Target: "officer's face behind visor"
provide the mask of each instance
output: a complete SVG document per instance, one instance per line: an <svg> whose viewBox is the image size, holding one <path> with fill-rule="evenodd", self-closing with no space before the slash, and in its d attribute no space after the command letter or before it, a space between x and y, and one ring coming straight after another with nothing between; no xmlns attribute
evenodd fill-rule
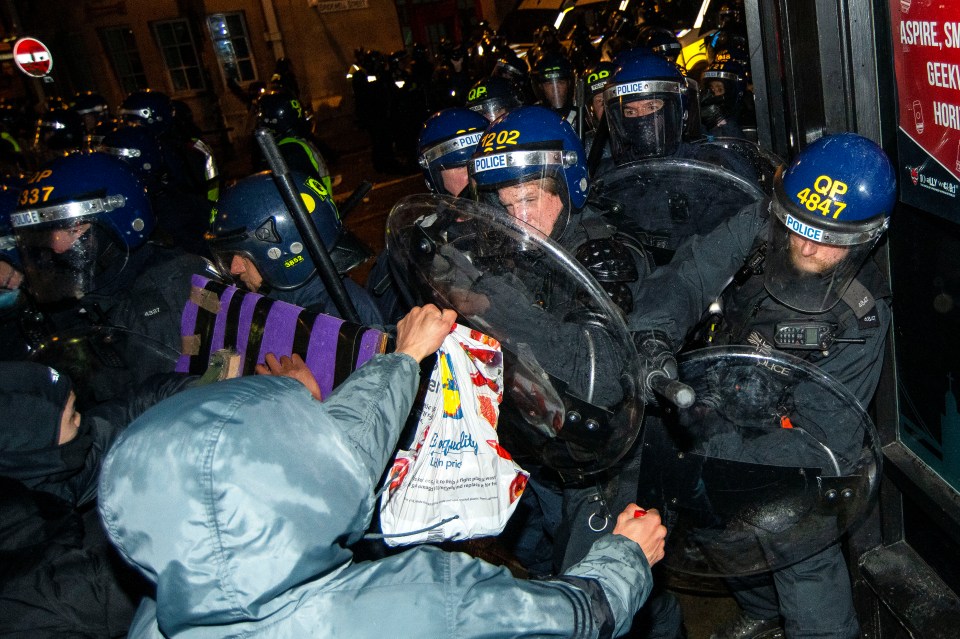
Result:
<svg viewBox="0 0 960 639"><path fill-rule="evenodd" d="M213 256L218 270L225 279L232 279L252 293L257 293L263 285L264 280L251 255L243 251L220 248L211 243L211 252Z"/></svg>
<svg viewBox="0 0 960 639"><path fill-rule="evenodd" d="M654 91L618 94L624 90L622 85L608 86L604 91L604 112L610 127L613 155L618 164L651 157L661 157L671 155L679 148L683 127L683 112L680 93L666 91L671 87L676 89L675 83L664 83L650 82Z"/></svg>
<svg viewBox="0 0 960 639"><path fill-rule="evenodd" d="M17 240L29 289L38 302L45 304L71 299L79 299L109 283L113 278L106 274L107 268L113 268L119 274L125 260L111 234L94 222L75 219L52 225L39 225L16 228Z"/></svg>
<svg viewBox="0 0 960 639"><path fill-rule="evenodd" d="M550 236L565 208L563 200L559 194L556 182L552 178L529 180L515 185L503 187L497 190L497 195L500 205L505 208L508 214L534 228L545 235Z"/></svg>
<svg viewBox="0 0 960 639"><path fill-rule="evenodd" d="M806 215L783 195L780 186L772 201L767 254L764 271L764 284L770 294L786 306L803 312L816 313L825 312L838 303L853 280L886 226L884 218L857 225L834 222L818 215Z"/></svg>

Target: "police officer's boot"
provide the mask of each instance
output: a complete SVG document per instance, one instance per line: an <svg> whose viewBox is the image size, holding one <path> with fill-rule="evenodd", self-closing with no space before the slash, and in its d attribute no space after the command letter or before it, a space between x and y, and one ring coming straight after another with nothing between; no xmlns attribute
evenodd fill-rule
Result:
<svg viewBox="0 0 960 639"><path fill-rule="evenodd" d="M778 618L762 620L752 619L741 611L734 619L720 626L711 634L709 639L784 639L785 635Z"/></svg>

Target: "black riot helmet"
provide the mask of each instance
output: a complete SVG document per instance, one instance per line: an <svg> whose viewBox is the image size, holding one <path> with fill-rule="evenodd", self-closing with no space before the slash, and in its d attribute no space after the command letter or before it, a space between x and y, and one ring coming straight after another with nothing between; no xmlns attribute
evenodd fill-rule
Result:
<svg viewBox="0 0 960 639"><path fill-rule="evenodd" d="M49 151L59 154L78 150L82 147L84 140L84 129L82 117L69 108L59 108L45 112L38 120L34 143L38 151L42 152Z"/></svg>
<svg viewBox="0 0 960 639"><path fill-rule="evenodd" d="M268 128L276 135L282 135L292 132L296 132L305 120L302 107L299 100L288 91L271 91L261 95L257 102L257 118L258 126Z"/></svg>
<svg viewBox="0 0 960 639"><path fill-rule="evenodd" d="M609 61L602 61L586 70L582 76L584 83L584 97L586 105L585 111L587 119L593 128L596 128L603 115L603 92L607 84L611 79L616 69L616 63Z"/></svg>
<svg viewBox="0 0 960 639"><path fill-rule="evenodd" d="M650 26L644 26L640 31L636 41L636 46L646 48L672 62L677 62L682 50L682 46L679 40L674 33L670 29Z"/></svg>
<svg viewBox="0 0 960 639"><path fill-rule="evenodd" d="M476 83L471 89L467 97L466 107L483 115L491 122L507 112L521 106L521 101L512 83L500 77L490 77Z"/></svg>
<svg viewBox="0 0 960 639"><path fill-rule="evenodd" d="M147 127L156 135L164 135L173 125L173 106L170 98L165 93L149 90L133 92L122 103L118 113L122 122Z"/></svg>
<svg viewBox="0 0 960 639"><path fill-rule="evenodd" d="M542 105L560 112L568 110L572 102L573 86L573 68L566 56L559 52L548 52L541 56L534 65L532 77L532 82L536 94Z"/></svg>

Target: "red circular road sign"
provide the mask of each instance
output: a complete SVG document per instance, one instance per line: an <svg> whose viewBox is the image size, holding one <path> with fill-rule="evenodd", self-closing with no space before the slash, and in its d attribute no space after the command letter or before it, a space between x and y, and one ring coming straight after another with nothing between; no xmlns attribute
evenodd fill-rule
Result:
<svg viewBox="0 0 960 639"><path fill-rule="evenodd" d="M52 69L53 63L52 56L48 48L41 42L33 38L26 37L20 39L14 44L13 51L14 61L18 68L26 74L35 77L42 77L48 75Z"/></svg>

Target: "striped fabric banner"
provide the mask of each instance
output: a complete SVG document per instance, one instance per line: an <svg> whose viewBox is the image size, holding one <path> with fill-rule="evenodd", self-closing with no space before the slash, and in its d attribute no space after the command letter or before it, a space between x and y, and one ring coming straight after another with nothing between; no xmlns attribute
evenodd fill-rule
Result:
<svg viewBox="0 0 960 639"><path fill-rule="evenodd" d="M243 375L253 374L256 364L263 363L265 355L272 352L278 357L298 353L315 375L324 398L352 372L375 355L385 352L389 336L377 330L353 324L331 316L309 312L299 307L194 275L192 281L192 292L182 314L181 331L183 348L175 371L203 375L214 352L230 347L239 353Z"/></svg>

